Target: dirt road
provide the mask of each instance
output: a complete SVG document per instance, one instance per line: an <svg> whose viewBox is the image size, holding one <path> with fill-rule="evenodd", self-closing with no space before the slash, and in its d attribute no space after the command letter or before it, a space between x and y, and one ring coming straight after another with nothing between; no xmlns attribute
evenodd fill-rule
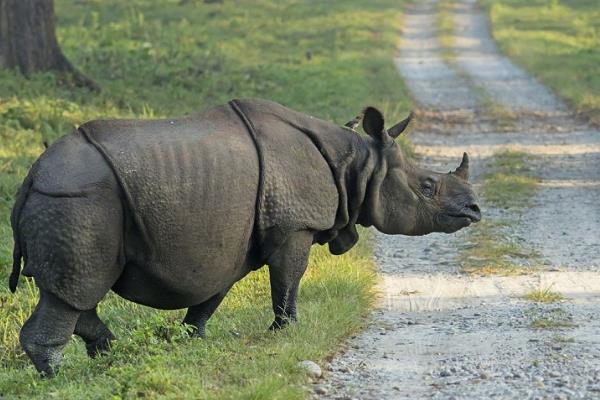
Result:
<svg viewBox="0 0 600 400"><path fill-rule="evenodd" d="M401 46L396 63L421 110L420 122L412 137L420 163L442 172L455 168L464 150L471 154L474 183L480 183L493 155L501 149L521 150L533 155L527 163L541 181L530 206L512 218L516 221L505 234L538 254L533 272L516 276L476 276L460 273L459 253L472 244L466 230L453 235L435 234L419 238L376 235L376 255L381 275L379 304L368 329L348 343L344 351L329 366L325 380L318 385L316 397L335 399L596 399L600 398L600 197L600 132L577 119L566 105L541 84L500 55L490 35L485 14L470 0L459 0L452 11L456 34L450 61L437 42L435 0L427 0L407 8ZM533 289L549 287L567 297L565 302L543 305L524 300L520 296ZM533 329L533 320L552 320L557 317L564 322L562 329ZM510 125L500 125L490 110L490 103L513 115ZM509 211L483 206L484 218L504 218Z"/></svg>

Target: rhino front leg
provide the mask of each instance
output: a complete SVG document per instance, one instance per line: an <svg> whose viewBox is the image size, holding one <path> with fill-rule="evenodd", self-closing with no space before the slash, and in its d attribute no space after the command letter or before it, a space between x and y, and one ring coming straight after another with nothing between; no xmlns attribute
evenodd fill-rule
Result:
<svg viewBox="0 0 600 400"><path fill-rule="evenodd" d="M204 338L205 336L205 326L207 322L216 310L230 289L231 286L202 303L195 306L189 307L185 317L183 323L193 326L192 336Z"/></svg>
<svg viewBox="0 0 600 400"><path fill-rule="evenodd" d="M89 357L94 358L99 354L108 351L110 346L110 342L115 339L114 335L112 333L100 319L95 308L94 309L82 312L75 327L74 333L82 338L86 344L87 353Z"/></svg>
<svg viewBox="0 0 600 400"><path fill-rule="evenodd" d="M313 236L310 232L302 231L291 235L284 245L275 252L269 261L270 284L271 288L273 310L275 315L275 319L269 329L274 330L280 329L290 322L296 320L296 299L300 281L306 269L311 245L313 240Z"/></svg>

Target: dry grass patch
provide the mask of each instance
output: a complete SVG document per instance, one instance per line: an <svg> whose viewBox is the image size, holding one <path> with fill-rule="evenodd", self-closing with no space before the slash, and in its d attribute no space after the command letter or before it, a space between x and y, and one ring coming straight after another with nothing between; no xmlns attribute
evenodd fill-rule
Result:
<svg viewBox="0 0 600 400"><path fill-rule="evenodd" d="M568 320L563 319L547 318L539 318L531 321L530 327L536 329L554 329L569 328L573 328L577 326L574 323Z"/></svg>
<svg viewBox="0 0 600 400"><path fill-rule="evenodd" d="M566 298L560 293L552 290L552 286L545 288L541 288L533 290L527 293L522 297L525 299L533 302L544 303L552 303L562 301Z"/></svg>
<svg viewBox="0 0 600 400"><path fill-rule="evenodd" d="M496 154L490 166L491 172L486 175L482 190L482 195L486 204L490 205L497 208L510 208L518 211L527 207L531 204L531 200L536 190L540 180L532 174L532 170L526 165L526 160L532 157L532 155L522 152L506 150Z"/></svg>
<svg viewBox="0 0 600 400"><path fill-rule="evenodd" d="M533 314L531 316L531 320L530 327L534 329L552 330L557 329L574 328L577 326L573 321L571 316L564 310L560 308L555 308L551 309L541 309L533 310Z"/></svg>
<svg viewBox="0 0 600 400"><path fill-rule="evenodd" d="M508 236L500 233L511 225L509 221L501 221L485 220L471 228L469 240L476 244L462 251L459 260L462 272L470 274L491 275L499 275L503 276L514 275L521 275L530 273L533 268L524 264L537 257L536 253L523 247L520 243L514 241Z"/></svg>
<svg viewBox="0 0 600 400"><path fill-rule="evenodd" d="M503 173L492 173L487 178L483 190L483 196L489 205L499 208L523 208L528 206L539 182L539 180L533 177L507 174Z"/></svg>

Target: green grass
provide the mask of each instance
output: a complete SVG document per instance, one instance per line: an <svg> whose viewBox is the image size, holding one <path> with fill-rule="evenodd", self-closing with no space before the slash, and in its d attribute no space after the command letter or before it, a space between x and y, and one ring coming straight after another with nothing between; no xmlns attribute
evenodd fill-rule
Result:
<svg viewBox="0 0 600 400"><path fill-rule="evenodd" d="M8 397L77 399L84 398L217 398L236 399L241 398L272 399L305 398L306 390L301 386L307 382L305 374L296 367L299 360L310 359L322 362L346 335L360 327L363 315L372 301L371 289L374 277L368 246L364 243L360 248L347 255L333 258L322 247L314 251L299 297L300 322L278 333L267 332L267 328L272 319L266 269L255 273L238 284L208 324L207 340L190 339L180 324L184 311L158 311L131 303L111 294L100 306L100 314L118 337L110 353L94 360L88 359L81 340L74 340L67 346L61 373L53 380L40 380L16 342L17 331L33 305L34 287L28 281L15 296L2 292L2 329L4 333L0 368L0 394ZM232 335L231 331L239 332L239 338Z"/></svg>
<svg viewBox="0 0 600 400"><path fill-rule="evenodd" d="M404 117L412 105L392 62L399 30L401 4L394 0L327 2L308 2L264 0L207 4L201 1L160 0L98 1L56 0L58 35L64 51L78 68L98 82L103 90L98 94L63 86L53 74L39 74L27 79L11 71L0 71L0 281L5 283L11 266L12 236L8 220L15 193L33 160L42 152L42 140L53 141L77 125L94 118L125 117L148 118L181 115L219 104L235 97L255 96L272 99L316 116L343 123L355 116L367 103L383 109L390 124ZM266 270L252 274L233 289L208 325L207 340L190 339L179 324L184 311L162 312L128 302L111 294L100 304L99 313L119 338L110 354L92 361L86 357L81 341L74 340L67 346L62 370L54 380L40 380L18 345L18 330L36 302L37 292L32 282L22 278L17 295L11 295L5 285L0 286L0 397L33 399L152 398L298 399L307 397L306 374L295 366L299 360L310 359L323 363L344 337L360 329L373 298L374 272L368 240L344 256L331 257L324 248L315 248L299 296L300 323L275 334L265 331L272 319ZM229 332L239 332L239 339Z"/></svg>
<svg viewBox="0 0 600 400"><path fill-rule="evenodd" d="M502 173L493 173L488 176L483 191L483 195L489 204L501 208L517 208L526 206L529 202L539 180L528 176L514 175Z"/></svg>
<svg viewBox="0 0 600 400"><path fill-rule="evenodd" d="M538 256L533 250L528 248L519 240L515 240L510 233L513 225L518 222L514 219L523 210L530 206L539 181L532 173L526 162L531 155L521 152L507 150L496 153L488 165L489 172L485 175L480 192L485 209L491 207L498 209L506 209L510 211L510 219L494 217L489 217L469 230L467 240L473 244L460 252L459 261L463 272L472 274L493 275L508 275L521 274L530 272L531 268L525 265L535 261Z"/></svg>
<svg viewBox="0 0 600 400"><path fill-rule="evenodd" d="M539 182L539 178L533 176L529 168L526 163L527 158L532 156L527 153L509 150L496 153L489 167L490 171L486 176L483 184L482 195L486 203L496 208L515 209L517 210L525 208L530 205L531 200Z"/></svg>
<svg viewBox="0 0 600 400"><path fill-rule="evenodd" d="M552 286L548 286L550 287L535 289L525 294L523 298L530 301L540 303L552 303L561 301L565 299L563 295L560 293L552 290Z"/></svg>
<svg viewBox="0 0 600 400"><path fill-rule="evenodd" d="M600 9L596 0L482 0L488 9L494 38L499 44L502 51L568 101L580 112L586 115L596 124L600 124L600 75L597 70L600 63Z"/></svg>

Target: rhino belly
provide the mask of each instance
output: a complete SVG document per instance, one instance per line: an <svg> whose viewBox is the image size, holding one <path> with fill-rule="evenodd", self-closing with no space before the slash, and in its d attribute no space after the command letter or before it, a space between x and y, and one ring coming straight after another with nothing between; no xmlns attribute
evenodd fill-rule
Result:
<svg viewBox="0 0 600 400"><path fill-rule="evenodd" d="M153 264L149 265L139 265L132 263L127 263L119 279L111 290L122 297L134 302L155 308L168 310L185 308L200 304L222 291L227 289L237 281L246 275L251 269L248 263L223 265L221 270L199 266L191 267ZM175 276L179 276L180 282L164 279L163 275L155 271L169 271ZM236 265L233 271L229 267Z"/></svg>
<svg viewBox="0 0 600 400"><path fill-rule="evenodd" d="M112 289L121 296L141 304L163 309L177 309L199 304L225 289L246 275L252 269L248 262L252 248L252 235L254 224L256 187L258 179L258 172L240 171L243 181L234 180L224 187L199 194L194 202L173 210L163 209L166 203L158 202L157 206L145 211L144 215L149 243L141 240L139 232L135 229L126 235L126 263L123 273Z"/></svg>
<svg viewBox="0 0 600 400"><path fill-rule="evenodd" d="M158 201L140 213L145 224L147 238L143 241L138 230L134 229L126 234L126 263L123 273L112 289L120 295L135 302L157 308L172 309L187 307L201 303L230 286L252 270L249 261L252 245L258 176L258 170L249 169L239 171L239 178L224 182L219 189L208 184L201 190L194 190L189 193L189 200L183 207L168 201Z"/></svg>
<svg viewBox="0 0 600 400"><path fill-rule="evenodd" d="M112 289L125 298L157 308L172 309L186 307L201 303L233 284L250 270L247 260L250 252L260 171L256 149L244 126L235 118L203 125L201 121L184 131L148 126L139 133L135 130L127 135L127 140L114 140L109 136L96 135L99 144L108 155L124 189L127 199L130 224L125 235L125 269ZM196 130L194 126L204 127Z"/></svg>

